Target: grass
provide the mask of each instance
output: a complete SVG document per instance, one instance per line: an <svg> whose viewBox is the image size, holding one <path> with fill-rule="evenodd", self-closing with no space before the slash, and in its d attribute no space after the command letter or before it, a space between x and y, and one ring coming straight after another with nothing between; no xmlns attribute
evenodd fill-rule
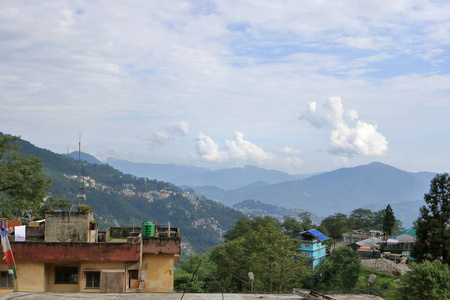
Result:
<svg viewBox="0 0 450 300"><path fill-rule="evenodd" d="M376 270L366 268L362 268L359 276L357 285L353 288L352 293L367 293L368 291L367 287L368 281L370 274L375 274L376 278L371 288L371 290L386 300L392 300L399 299L400 296L398 292L400 276L396 276L376 271Z"/></svg>

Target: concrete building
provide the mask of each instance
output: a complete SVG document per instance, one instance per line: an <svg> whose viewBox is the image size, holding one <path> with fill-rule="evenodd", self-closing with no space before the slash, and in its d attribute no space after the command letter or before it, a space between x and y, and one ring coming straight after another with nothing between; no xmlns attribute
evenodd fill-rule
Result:
<svg viewBox="0 0 450 300"><path fill-rule="evenodd" d="M391 238L387 240L385 251L399 251L410 250L416 241L417 237L416 233L416 229L412 228L411 228L404 230L397 233Z"/></svg>
<svg viewBox="0 0 450 300"><path fill-rule="evenodd" d="M301 247L298 249L300 253L304 254L310 261L311 265L315 267L321 263L326 257L326 245L322 243L324 241L329 239L329 238L316 229L301 232L293 238L302 242Z"/></svg>
<svg viewBox="0 0 450 300"><path fill-rule="evenodd" d="M181 251L181 240L179 230L175 228L164 228L160 226L155 226L153 236L141 237L142 228L111 228L104 232L99 232L92 212L47 212L45 222L33 223L26 227L26 237L24 242L14 242L14 237L10 235L10 242L16 264L19 291L42 292L87 292L91 293L104 292L110 293L125 292L173 292L174 263ZM6 264L0 264L0 296L13 289Z"/></svg>

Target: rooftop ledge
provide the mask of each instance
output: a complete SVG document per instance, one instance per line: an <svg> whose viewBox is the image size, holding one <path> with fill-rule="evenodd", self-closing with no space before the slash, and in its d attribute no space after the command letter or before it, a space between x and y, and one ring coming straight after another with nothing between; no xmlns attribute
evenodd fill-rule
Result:
<svg viewBox="0 0 450 300"><path fill-rule="evenodd" d="M140 261L141 243L90 243L78 242L74 243L46 242L11 242L11 247L16 261L52 261L56 262L61 261ZM181 238L144 238L142 241L142 254L172 255L181 253Z"/></svg>

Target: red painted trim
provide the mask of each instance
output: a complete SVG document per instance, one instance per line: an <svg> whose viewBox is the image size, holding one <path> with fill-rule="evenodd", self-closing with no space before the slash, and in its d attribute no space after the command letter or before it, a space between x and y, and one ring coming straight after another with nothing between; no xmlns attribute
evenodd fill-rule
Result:
<svg viewBox="0 0 450 300"><path fill-rule="evenodd" d="M26 242L11 242L11 247L14 253L15 261L51 261L56 262L71 261L75 262L90 261L139 261L140 257L140 244L122 243L64 243ZM170 239L150 238L144 239L143 248L143 254L169 254L181 254L181 239Z"/></svg>

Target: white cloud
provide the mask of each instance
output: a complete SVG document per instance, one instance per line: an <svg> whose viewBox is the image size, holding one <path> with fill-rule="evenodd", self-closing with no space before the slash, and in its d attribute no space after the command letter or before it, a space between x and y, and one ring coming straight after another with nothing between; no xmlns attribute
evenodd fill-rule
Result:
<svg viewBox="0 0 450 300"><path fill-rule="evenodd" d="M301 120L306 120L317 128L327 128L330 132L329 140L330 152L336 154L346 156L360 155L367 156L380 156L386 154L388 142L384 136L377 131L377 126L358 120L358 113L354 110L348 111L346 115L351 122L356 120L356 125L352 128L344 119L344 111L342 101L340 97L331 97L324 103L320 109L315 102L308 103L307 111L298 118Z"/></svg>
<svg viewBox="0 0 450 300"><path fill-rule="evenodd" d="M181 121L176 124L165 126L161 131L157 132L156 131L150 139L151 145L153 147L157 145L161 146L166 144L171 141L179 137L183 137L187 135L189 132L189 127L188 123L184 121Z"/></svg>
<svg viewBox="0 0 450 300"><path fill-rule="evenodd" d="M271 153L265 151L260 147L244 139L243 133L236 131L234 140L226 140L222 149L214 140L202 133L199 134L196 140L196 148L198 158L205 161L217 163L226 163L231 166L240 167L246 165L255 165L262 168L284 170L282 171L293 173L298 172L298 170L302 164L302 160L296 157L279 158Z"/></svg>
<svg viewBox="0 0 450 300"><path fill-rule="evenodd" d="M286 154L293 154L298 155L302 154L302 151L299 150L292 147L284 147L276 149L279 153L280 152Z"/></svg>

